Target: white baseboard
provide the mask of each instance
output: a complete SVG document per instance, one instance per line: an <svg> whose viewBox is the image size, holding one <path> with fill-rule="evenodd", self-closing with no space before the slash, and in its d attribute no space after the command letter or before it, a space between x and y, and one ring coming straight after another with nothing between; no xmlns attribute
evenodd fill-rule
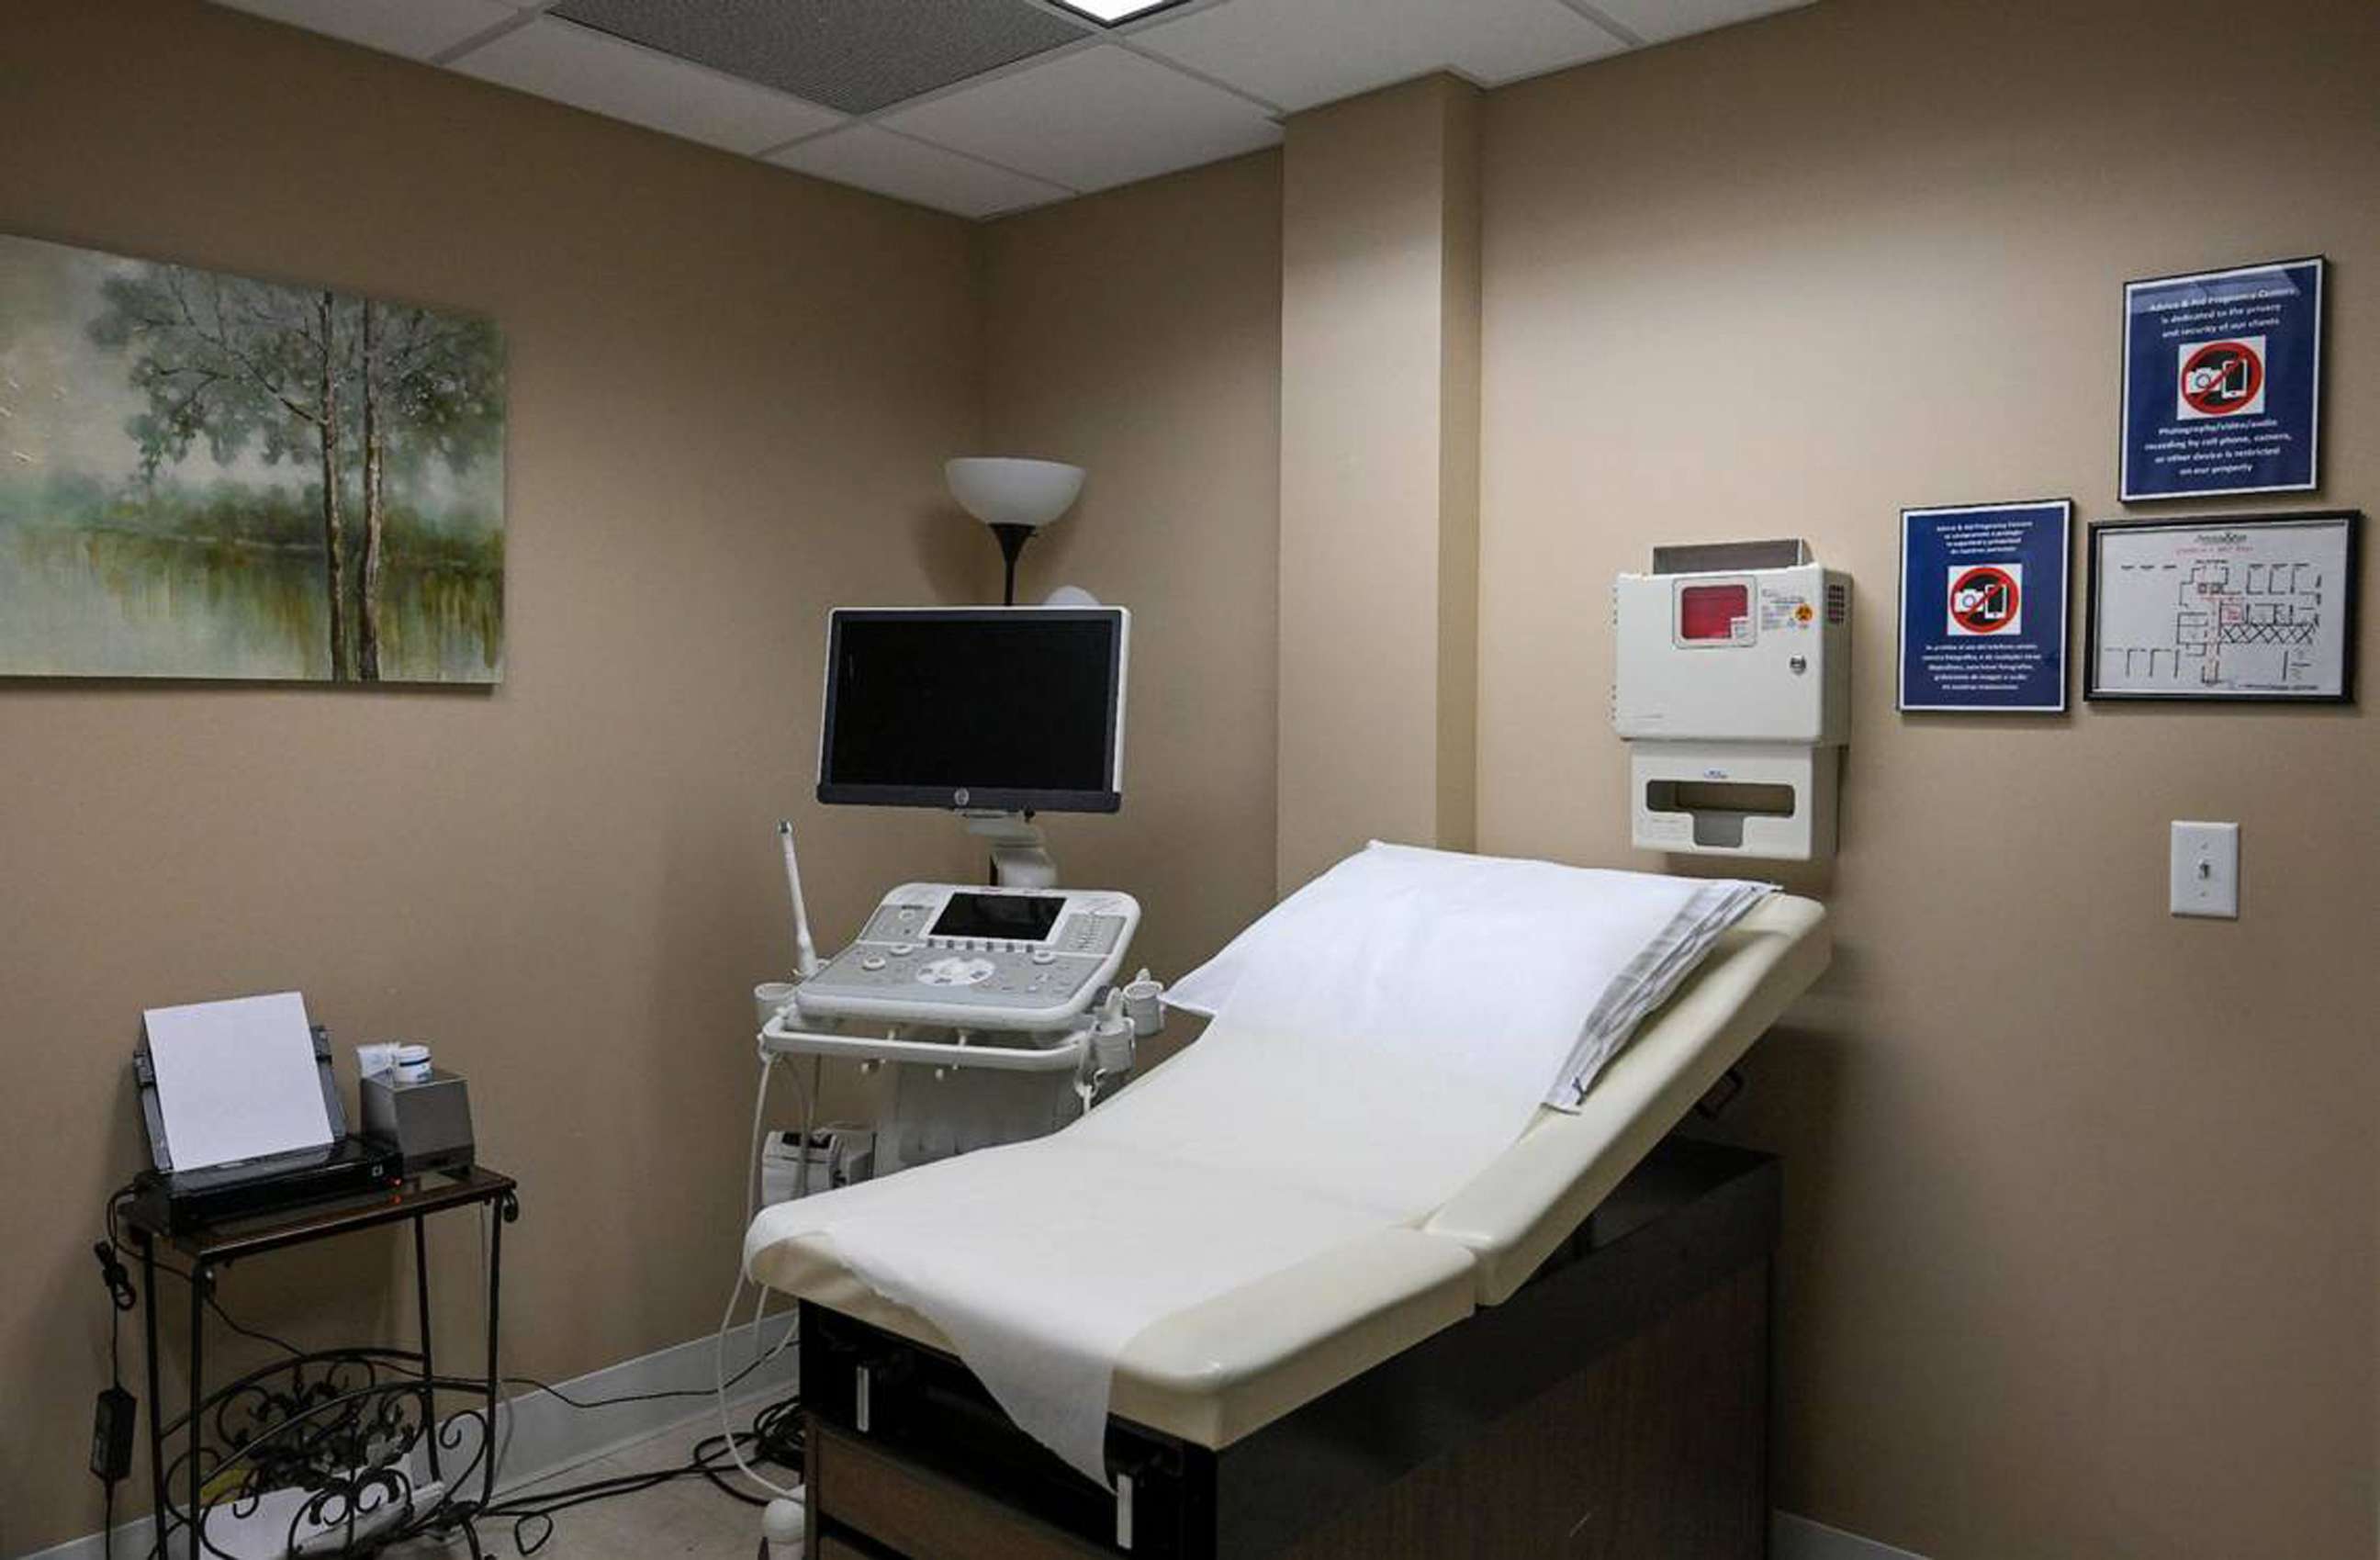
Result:
<svg viewBox="0 0 2380 1560"><path fill-rule="evenodd" d="M1773 1560L1925 1560L1923 1555L1780 1511L1773 1513L1770 1553Z"/></svg>
<svg viewBox="0 0 2380 1560"><path fill-rule="evenodd" d="M711 1391L715 1377L714 1339L708 1336L553 1385L583 1401L696 1389L703 1397L675 1397L580 1410L542 1391L527 1391L507 1398L499 1410L499 1425L510 1427L511 1440L498 1482L500 1494L605 1456L681 1423L716 1414ZM731 1409L741 1409L791 1392L796 1381L796 1352L789 1348L755 1369L730 1391ZM95 1532L22 1556L20 1560L103 1560L104 1534ZM116 1560L146 1555L152 1542L152 1521L146 1515L115 1529ZM730 1373L753 1358L747 1334L741 1329L727 1344ZM138 1478L118 1487L118 1505L146 1504L149 1485ZM783 1337L791 1314L780 1312L762 1324L767 1344Z"/></svg>

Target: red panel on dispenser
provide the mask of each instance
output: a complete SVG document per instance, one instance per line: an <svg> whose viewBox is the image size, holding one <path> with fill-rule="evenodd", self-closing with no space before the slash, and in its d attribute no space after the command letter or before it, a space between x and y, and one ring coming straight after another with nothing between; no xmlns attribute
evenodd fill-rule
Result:
<svg viewBox="0 0 2380 1560"><path fill-rule="evenodd" d="M1734 638L1734 623L1749 617L1749 587L1741 584L1682 586L1678 592L1678 637L1684 642L1725 642Z"/></svg>

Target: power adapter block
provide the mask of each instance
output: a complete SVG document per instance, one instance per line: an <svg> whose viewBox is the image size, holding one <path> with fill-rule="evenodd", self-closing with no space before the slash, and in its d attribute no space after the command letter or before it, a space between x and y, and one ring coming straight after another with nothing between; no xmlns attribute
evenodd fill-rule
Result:
<svg viewBox="0 0 2380 1560"><path fill-rule="evenodd" d="M90 1468L96 1477L111 1485L130 1476L137 1410L134 1397L120 1386L111 1386L97 1395Z"/></svg>

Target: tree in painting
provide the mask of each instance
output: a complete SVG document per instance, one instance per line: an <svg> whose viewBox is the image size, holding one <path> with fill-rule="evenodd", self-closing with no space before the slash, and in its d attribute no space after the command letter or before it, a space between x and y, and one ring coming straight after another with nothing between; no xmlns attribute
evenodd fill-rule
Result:
<svg viewBox="0 0 2380 1560"><path fill-rule="evenodd" d="M434 458L459 471L490 457L501 441L503 421L501 343L488 321L365 300L360 302L361 415L365 531L360 583L360 675L368 681L381 678L382 587L386 550L388 470L393 457L407 476Z"/></svg>
<svg viewBox="0 0 2380 1560"><path fill-rule="evenodd" d="M338 348L336 296L324 291L307 297L289 289L167 265L151 265L103 284L106 310L90 327L94 343L130 354L129 382L146 395L149 408L126 425L140 450L144 474L152 478L162 464L181 462L202 437L217 463L228 464L254 439L270 464L294 459L310 444L319 459L332 676L343 682L352 674L346 607L340 388L350 372Z"/></svg>
<svg viewBox="0 0 2380 1560"><path fill-rule="evenodd" d="M322 677L334 681L492 681L501 674L504 392L503 344L491 320L383 301L0 237L0 436L23 441L0 473L0 673Z"/></svg>
<svg viewBox="0 0 2380 1560"><path fill-rule="evenodd" d="M147 397L148 408L127 426L151 475L162 461L180 461L201 437L219 463L235 456L254 439L268 464L310 458L318 462L330 661L333 680L381 680L387 481L392 428L399 461L412 467L435 455L460 468L483 456L501 437L500 349L492 325L482 320L290 288L171 265L150 265L103 283L104 310L90 328L94 343L130 355L130 382ZM360 445L363 518L361 566L351 574L344 506L348 451Z"/></svg>

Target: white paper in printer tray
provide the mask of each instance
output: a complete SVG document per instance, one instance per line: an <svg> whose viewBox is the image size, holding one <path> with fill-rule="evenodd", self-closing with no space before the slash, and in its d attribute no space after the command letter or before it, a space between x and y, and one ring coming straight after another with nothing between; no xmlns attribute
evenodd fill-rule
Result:
<svg viewBox="0 0 2380 1560"><path fill-rule="evenodd" d="M1667 962L1681 937L1699 933L1732 886L1377 848L1344 862L1249 954L1214 1023L1196 1045L1086 1119L1049 1139L971 1155L769 1211L747 1237L747 1254L795 1234L822 1230L865 1283L934 1322L1018 1424L1103 1483L1102 1445L1113 1362L1146 1326L1359 1236L1426 1216L1517 1138L1619 977Z"/></svg>
<svg viewBox="0 0 2380 1560"><path fill-rule="evenodd" d="M176 1170L188 1170L326 1145L333 1140L302 995L286 993L145 1010L144 1019L161 1111Z"/></svg>

